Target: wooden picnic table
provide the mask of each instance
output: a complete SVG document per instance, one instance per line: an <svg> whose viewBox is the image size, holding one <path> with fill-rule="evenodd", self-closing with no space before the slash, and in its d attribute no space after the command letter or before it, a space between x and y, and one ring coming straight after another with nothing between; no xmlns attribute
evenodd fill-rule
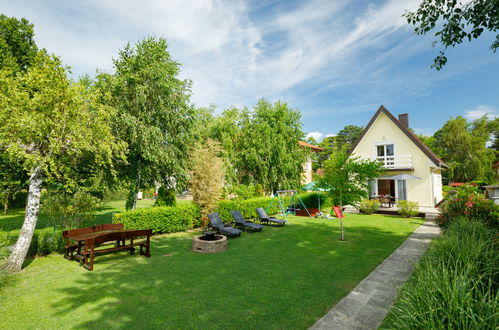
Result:
<svg viewBox="0 0 499 330"><path fill-rule="evenodd" d="M132 255L135 251L135 247L140 247L140 254L150 257L150 237L152 234L152 230L123 229L123 224L108 224L89 227L72 230L64 231L63 235L66 240L66 251L65 258L72 260L75 258L83 262L83 266L89 270L93 270L93 265L96 254L102 254L111 252L128 250ZM134 241L134 240L145 236L145 241ZM100 248L113 244L109 242L115 242L114 247ZM76 244L70 243L72 241L76 242ZM72 255L76 250L76 255Z"/></svg>

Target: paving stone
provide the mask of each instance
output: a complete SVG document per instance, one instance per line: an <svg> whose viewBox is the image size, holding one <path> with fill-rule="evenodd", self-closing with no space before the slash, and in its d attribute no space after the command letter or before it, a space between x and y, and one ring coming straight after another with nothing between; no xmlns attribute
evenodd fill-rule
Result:
<svg viewBox="0 0 499 330"><path fill-rule="evenodd" d="M408 280L415 266L426 250L432 239L440 235L440 228L429 219L417 229L405 242L354 288L351 293L338 302L330 311L313 325L310 329L343 329L347 330L360 329L377 329L385 318L397 295L400 286Z"/></svg>

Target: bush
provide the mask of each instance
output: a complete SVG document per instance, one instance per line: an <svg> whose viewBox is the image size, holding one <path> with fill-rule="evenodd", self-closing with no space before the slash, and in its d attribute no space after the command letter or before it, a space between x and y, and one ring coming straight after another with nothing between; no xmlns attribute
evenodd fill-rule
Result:
<svg viewBox="0 0 499 330"><path fill-rule="evenodd" d="M54 252L60 253L64 253L64 247L65 243L62 234L62 230L57 230L53 228L43 228L45 229L36 230L33 237L30 247L28 251L28 256L40 256L47 255Z"/></svg>
<svg viewBox="0 0 499 330"><path fill-rule="evenodd" d="M497 276L499 261L497 252L498 243L495 237L498 233L493 229L488 229L482 222L470 220L461 216L450 223L442 238L434 241L421 261L417 266L413 275L403 287L398 299L385 323L388 328L407 329L497 329L497 312L499 304L497 288L494 276Z"/></svg>
<svg viewBox="0 0 499 330"><path fill-rule="evenodd" d="M184 204L173 207L158 207L142 208L114 214L113 219L113 223L123 223L125 228L142 229L152 229L154 234L161 233L170 233L184 231L201 226L201 215L198 207L194 204Z"/></svg>
<svg viewBox="0 0 499 330"><path fill-rule="evenodd" d="M155 206L175 206L176 204L176 199L175 190L167 187L168 186L161 186L158 190L157 200L156 201L154 205Z"/></svg>
<svg viewBox="0 0 499 330"><path fill-rule="evenodd" d="M440 208L441 213L436 222L442 226L447 226L450 221L459 217L464 217L472 220L475 219L480 219L490 226L498 227L499 207L493 201L489 200L482 194L477 192L476 188L463 186L457 189L457 193L453 195L449 194L439 208Z"/></svg>
<svg viewBox="0 0 499 330"><path fill-rule="evenodd" d="M363 199L359 204L359 208L360 212L367 214L370 214L376 211L380 208L381 204L379 201L375 200Z"/></svg>
<svg viewBox="0 0 499 330"><path fill-rule="evenodd" d="M41 211L48 216L53 223L54 227L65 229L72 228L78 228L82 223L91 221L94 217L95 211L100 206L99 199L85 192L78 192L73 195L55 192L44 194Z"/></svg>
<svg viewBox="0 0 499 330"><path fill-rule="evenodd" d="M262 207L266 210L270 203L273 197L261 197L259 198L254 198L246 200L223 200L219 202L216 210L220 215L224 222L232 222L233 220L231 213L232 210L239 210L245 219L253 219L258 218L258 214L256 212L256 208ZM275 200L272 206L267 212L270 216L276 214L280 212L277 202Z"/></svg>
<svg viewBox="0 0 499 330"><path fill-rule="evenodd" d="M105 201L125 200L128 198L128 190L119 190L115 191L108 191L104 192L103 199Z"/></svg>
<svg viewBox="0 0 499 330"><path fill-rule="evenodd" d="M412 217L418 215L419 211L419 206L418 202L409 201L403 200L401 200L397 202L397 213L402 216L405 217Z"/></svg>
<svg viewBox="0 0 499 330"><path fill-rule="evenodd" d="M308 209L319 209L319 199L320 201L320 209L324 208L329 207L331 206L331 202L327 195L327 193L323 192L313 192L309 193L305 193L299 194L299 196L302 200L305 205ZM299 199L295 197L295 205L299 208L304 207L300 204Z"/></svg>

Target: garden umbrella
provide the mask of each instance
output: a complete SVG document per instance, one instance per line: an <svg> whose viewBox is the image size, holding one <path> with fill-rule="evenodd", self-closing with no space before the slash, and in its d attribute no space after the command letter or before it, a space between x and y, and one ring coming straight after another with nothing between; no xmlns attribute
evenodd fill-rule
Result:
<svg viewBox="0 0 499 330"><path fill-rule="evenodd" d="M326 189L318 187L319 183L317 181L313 181L307 184L302 187L302 190L311 191L327 191ZM319 211L321 210L320 205L320 196L318 196L318 201Z"/></svg>

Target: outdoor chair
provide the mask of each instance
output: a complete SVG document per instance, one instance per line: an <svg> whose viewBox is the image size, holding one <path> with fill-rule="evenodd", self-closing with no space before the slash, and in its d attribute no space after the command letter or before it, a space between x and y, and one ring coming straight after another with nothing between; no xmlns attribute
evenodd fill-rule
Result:
<svg viewBox="0 0 499 330"><path fill-rule="evenodd" d="M254 231L261 231L263 227L262 225L254 223L251 221L246 221L240 212L241 211L236 210L232 210L231 213L234 220L236 224L236 226L238 226L244 230L248 229Z"/></svg>
<svg viewBox="0 0 499 330"><path fill-rule="evenodd" d="M240 235L242 231L236 228L224 225L218 213L210 213L212 214L208 214L208 216L210 220L210 226L215 230L221 234L231 236L240 236Z"/></svg>
<svg viewBox="0 0 499 330"><path fill-rule="evenodd" d="M280 219L278 219L274 217L270 217L268 216L263 208L257 208L256 211L260 219L260 222L264 223L268 225L272 224L276 226L284 226L286 222L286 220Z"/></svg>

